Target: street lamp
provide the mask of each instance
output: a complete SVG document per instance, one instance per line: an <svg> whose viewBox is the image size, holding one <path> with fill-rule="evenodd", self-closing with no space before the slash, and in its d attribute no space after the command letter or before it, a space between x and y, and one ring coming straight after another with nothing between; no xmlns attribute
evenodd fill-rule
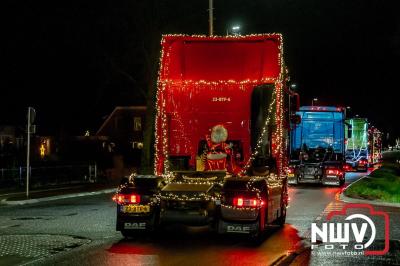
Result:
<svg viewBox="0 0 400 266"><path fill-rule="evenodd" d="M32 133L36 133L36 130L34 125L33 124L36 116L36 112L34 108L30 107L28 107L27 122L27 151L26 170L26 197L29 198L29 191L30 171L30 138Z"/></svg>
<svg viewBox="0 0 400 266"><path fill-rule="evenodd" d="M317 102L318 100L318 98L313 98L311 104L311 106L314 106L314 102Z"/></svg>
<svg viewBox="0 0 400 266"><path fill-rule="evenodd" d="M297 84L294 83L290 85L290 87L293 91L294 90L297 88Z"/></svg>
<svg viewBox="0 0 400 266"><path fill-rule="evenodd" d="M350 106L346 106L345 111L345 116L346 118L349 113L351 109L351 107Z"/></svg>
<svg viewBox="0 0 400 266"><path fill-rule="evenodd" d="M240 26L238 25L234 25L231 29L231 31L230 29L232 35L236 35L234 36L240 35ZM229 35L229 30L227 30L227 35Z"/></svg>

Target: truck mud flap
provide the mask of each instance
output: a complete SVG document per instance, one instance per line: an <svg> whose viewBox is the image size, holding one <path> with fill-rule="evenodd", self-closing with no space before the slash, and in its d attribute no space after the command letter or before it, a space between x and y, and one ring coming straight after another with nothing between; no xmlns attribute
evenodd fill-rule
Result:
<svg viewBox="0 0 400 266"><path fill-rule="evenodd" d="M288 184L291 185L296 185L298 184L298 180L297 177L288 177L287 180Z"/></svg>
<svg viewBox="0 0 400 266"><path fill-rule="evenodd" d="M124 222L122 225L123 229L126 230L145 230L149 228L149 226L147 222Z"/></svg>
<svg viewBox="0 0 400 266"><path fill-rule="evenodd" d="M155 228L155 224L154 213L152 216L148 217L121 217L117 219L117 225L116 227L117 231L123 231L121 230L128 231L153 231Z"/></svg>
<svg viewBox="0 0 400 266"><path fill-rule="evenodd" d="M253 234L258 232L259 228L259 223L256 221L252 223L240 223L228 222L221 220L220 220L218 224L218 233L221 234L231 233L242 234Z"/></svg>

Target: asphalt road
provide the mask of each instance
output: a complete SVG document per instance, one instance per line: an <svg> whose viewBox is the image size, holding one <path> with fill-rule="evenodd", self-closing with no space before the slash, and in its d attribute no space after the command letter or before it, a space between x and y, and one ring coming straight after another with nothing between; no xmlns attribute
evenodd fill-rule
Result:
<svg viewBox="0 0 400 266"><path fill-rule="evenodd" d="M166 228L162 235L148 236L126 240L115 230L115 205L111 200L110 194L76 198L19 206L0 206L0 265L38 264L43 265L187 265L268 265L308 244L306 240L310 238L310 227L312 222L323 220L328 211L340 208L341 204L336 197L341 188L310 185L303 185L289 188L290 206L288 210L287 224L282 228L271 228L261 243L255 244L242 237L236 236L217 236L204 227L183 227L179 226ZM303 260L298 264L329 265L333 262L320 254L313 254L307 249L298 257ZM372 260L381 264L394 264L398 263L396 251L392 251L391 256ZM355 264L358 260L364 263L371 258L361 258L343 257L336 260L337 264ZM400 220L398 215L399 209L386 207L385 211L389 212L392 224ZM346 185L360 178L362 174L348 174ZM391 238L400 239L396 232Z"/></svg>

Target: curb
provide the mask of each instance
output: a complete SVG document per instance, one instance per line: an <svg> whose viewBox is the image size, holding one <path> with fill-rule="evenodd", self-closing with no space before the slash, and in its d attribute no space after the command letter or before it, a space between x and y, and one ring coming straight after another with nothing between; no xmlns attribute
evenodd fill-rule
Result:
<svg viewBox="0 0 400 266"><path fill-rule="evenodd" d="M304 245L305 243L303 239L303 246L299 249L295 251L291 252L290 251L287 255L283 255L270 265L271 266L288 266L290 265L297 259L311 249L309 245Z"/></svg>
<svg viewBox="0 0 400 266"><path fill-rule="evenodd" d="M20 205L36 203L42 202L51 201L62 199L72 198L79 197L95 195L104 194L115 192L116 192L116 188L112 188L114 189L106 189L97 191L89 192L76 193L61 195L56 196L46 197L35 199L24 200L16 201L9 201L6 199L1 200L0 204L9 205Z"/></svg>
<svg viewBox="0 0 400 266"><path fill-rule="evenodd" d="M31 192L44 192L55 191L69 189L75 189L81 187L83 187L83 185L81 186L74 186L64 187L52 188L37 190ZM18 191L14 191L16 192L7 193L0 193L0 197L4 197L16 195L19 195L25 192Z"/></svg>
<svg viewBox="0 0 400 266"><path fill-rule="evenodd" d="M344 202L347 203L361 203L379 206L388 207L395 207L400 208L400 203L392 203L375 200L360 199L349 197L344 194L347 189L354 184L364 179L365 178L369 178L369 176L367 175L363 177L352 183L343 190L339 195L339 200Z"/></svg>

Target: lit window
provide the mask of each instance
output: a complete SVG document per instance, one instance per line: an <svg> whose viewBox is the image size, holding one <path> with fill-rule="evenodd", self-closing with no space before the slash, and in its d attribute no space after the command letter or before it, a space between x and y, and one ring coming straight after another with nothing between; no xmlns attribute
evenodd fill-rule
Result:
<svg viewBox="0 0 400 266"><path fill-rule="evenodd" d="M141 117L134 117L134 131L140 131L142 130L142 126Z"/></svg>

